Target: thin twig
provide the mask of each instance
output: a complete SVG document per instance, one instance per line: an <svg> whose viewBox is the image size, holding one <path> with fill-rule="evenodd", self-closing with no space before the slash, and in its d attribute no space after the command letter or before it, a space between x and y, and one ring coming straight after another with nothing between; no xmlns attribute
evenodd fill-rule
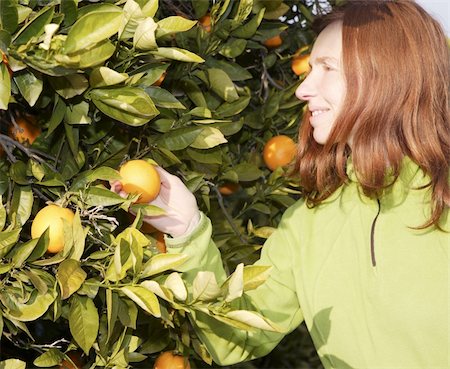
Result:
<svg viewBox="0 0 450 369"><path fill-rule="evenodd" d="M246 244L248 243L235 224L232 218L225 208L223 201L223 197L214 183L207 181L205 182L214 190L217 195L218 202L221 209L227 221L230 225L234 232L239 238L242 243Z"/></svg>

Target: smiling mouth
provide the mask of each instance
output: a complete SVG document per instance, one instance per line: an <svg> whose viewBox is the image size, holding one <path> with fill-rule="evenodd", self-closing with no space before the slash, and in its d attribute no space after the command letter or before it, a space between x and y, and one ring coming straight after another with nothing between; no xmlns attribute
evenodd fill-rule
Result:
<svg viewBox="0 0 450 369"><path fill-rule="evenodd" d="M312 117L315 117L320 115L329 111L330 110L315 110L317 111L312 111L311 114Z"/></svg>

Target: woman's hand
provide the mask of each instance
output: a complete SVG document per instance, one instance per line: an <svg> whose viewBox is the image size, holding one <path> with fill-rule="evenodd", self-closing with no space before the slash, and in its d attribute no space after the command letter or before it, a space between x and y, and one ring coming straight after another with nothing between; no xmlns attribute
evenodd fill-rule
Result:
<svg viewBox="0 0 450 369"><path fill-rule="evenodd" d="M143 220L162 232L170 235L174 237L178 237L190 233L198 223L200 219L200 214L195 197L178 177L171 174L160 167L155 167L160 175L161 181L161 188L158 197L148 204L158 206L166 212L164 215L156 216L145 216ZM111 186L111 190L119 194L124 197L128 195L123 190L119 181L115 181Z"/></svg>

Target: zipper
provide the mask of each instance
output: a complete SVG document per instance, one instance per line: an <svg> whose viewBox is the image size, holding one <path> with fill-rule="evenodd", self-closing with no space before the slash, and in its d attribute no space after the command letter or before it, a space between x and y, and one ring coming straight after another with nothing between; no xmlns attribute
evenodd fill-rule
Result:
<svg viewBox="0 0 450 369"><path fill-rule="evenodd" d="M380 200L378 199L377 198L378 211L372 223L371 229L370 244L371 256L372 266L374 267L376 266L375 249L375 228L377 220L380 214L381 208Z"/></svg>

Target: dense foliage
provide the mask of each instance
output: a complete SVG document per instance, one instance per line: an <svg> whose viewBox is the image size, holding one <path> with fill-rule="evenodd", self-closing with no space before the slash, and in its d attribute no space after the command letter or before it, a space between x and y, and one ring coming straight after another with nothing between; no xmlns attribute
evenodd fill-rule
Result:
<svg viewBox="0 0 450 369"><path fill-rule="evenodd" d="M318 1L247 0L192 0L52 1L1 0L0 5L0 49L4 58L0 64L0 107L1 111L0 210L0 329L2 333L3 359L11 356L24 361L7 361L8 367L21 368L27 363L44 368L60 364L68 351L82 350L84 364L108 367L149 366L161 350L174 349L184 355L212 363L207 350L192 332L189 311L200 308L223 322L246 329L257 327L277 329L261 317L248 311L231 312L230 301L265 281L266 269L251 266L263 242L276 226L283 211L299 196L294 184L285 176L286 167L270 171L261 160L265 142L279 134L295 137L304 107L293 94L301 79L291 71L291 60L300 53L306 54L314 36L309 27L315 13L327 10L328 2ZM175 269L185 260L183 255L166 254L156 247L157 235L140 230L143 215L159 214L162 210L150 205L133 205L134 196L124 199L109 190L108 182L120 178L117 170L124 161L139 158L150 159L181 178L198 199L199 206L213 221L215 238L231 277L219 287L210 273L199 273L194 280L187 280ZM51 202L75 212L73 224L63 223L64 249L52 256L48 252L49 232L32 240L29 228L37 212ZM266 40L281 34L281 44L265 46ZM131 207L139 214L134 220L127 215Z"/></svg>

